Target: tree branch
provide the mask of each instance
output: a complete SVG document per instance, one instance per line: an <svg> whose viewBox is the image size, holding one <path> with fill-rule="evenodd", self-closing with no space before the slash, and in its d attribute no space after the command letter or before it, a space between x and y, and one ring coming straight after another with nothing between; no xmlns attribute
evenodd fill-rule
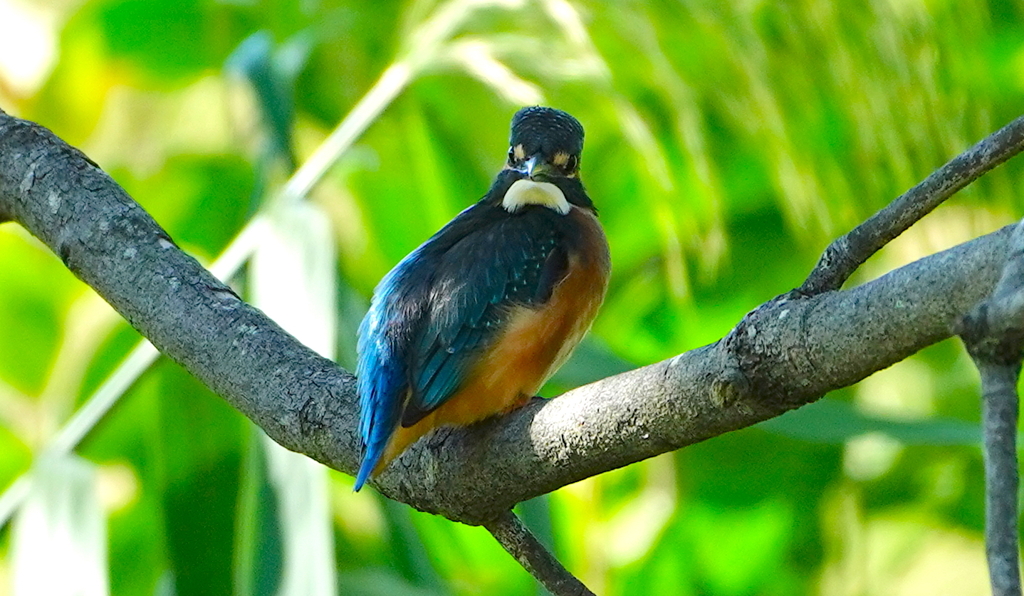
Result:
<svg viewBox="0 0 1024 596"><path fill-rule="evenodd" d="M1018 398L1016 387L1020 372L1020 359L1014 365L1004 365L975 361L981 373L983 388L983 409L986 499L985 532L986 553L993 596L1020 596L1021 590L1018 533L1018 490L1019 484L1016 440L1018 416Z"/></svg>
<svg viewBox="0 0 1024 596"><path fill-rule="evenodd" d="M593 592L568 571L538 540L513 512L507 511L483 525L490 532L503 548L549 591L556 596L594 596Z"/></svg>
<svg viewBox="0 0 1024 596"><path fill-rule="evenodd" d="M993 596L1020 596L1021 590L1018 533L1018 496L1019 478L1016 443L1019 404L1016 386L1020 375L1024 345L1024 220L1015 227L1009 249L1010 255L993 292L961 319L958 330L980 373L982 384L983 421L986 487L986 550Z"/></svg>
<svg viewBox="0 0 1024 596"><path fill-rule="evenodd" d="M516 503L588 477L765 420L861 379L947 337L953 321L990 292L1005 260L1008 228L911 264L860 287L797 300L777 299L751 312L723 341L571 391L558 399L535 402L509 415L465 429L444 429L417 443L374 483L385 496L458 521L477 525L497 519ZM35 234L156 346L257 423L278 442L348 474L356 469L358 454L354 377L303 346L257 310L246 304L170 242L163 230L109 177L44 128L0 113L0 210Z"/></svg>
<svg viewBox="0 0 1024 596"><path fill-rule="evenodd" d="M1024 150L1024 115L1013 121L948 162L925 179L848 233L832 242L824 251L815 267L798 290L801 295L808 296L839 289L860 265L875 253L954 194L990 170Z"/></svg>

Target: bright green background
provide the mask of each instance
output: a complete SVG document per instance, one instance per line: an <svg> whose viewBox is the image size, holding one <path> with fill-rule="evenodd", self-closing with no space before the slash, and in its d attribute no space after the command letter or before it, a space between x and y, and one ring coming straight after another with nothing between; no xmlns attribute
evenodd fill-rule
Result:
<svg viewBox="0 0 1024 596"><path fill-rule="evenodd" d="M191 253L209 263L288 176L395 60L406 56L424 22L455 7L475 5L435 55L417 52L425 68L334 167L310 198L331 216L339 253L340 362L352 365L352 331L375 283L400 258L483 193L505 156L508 118L531 94L578 117L588 130L582 175L610 237L614 268L609 295L590 340L546 394L715 341L756 305L799 285L825 245L962 150L1021 113L1024 102L1024 11L1019 2L967 0L600 2L409 3L317 1L95 0L37 6L56 17L60 54L41 88L22 91L0 83L0 108L48 126L101 164ZM525 519L552 539L562 560L600 594L829 595L986 594L976 376L958 343L950 341L782 418L574 485L524 508ZM233 593L240 535L274 531L264 517L240 515L240 495L260 480L249 457L253 437L244 418L174 365L163 360L144 376L77 450L97 465L108 515L110 586L115 595L155 594L173 581L177 595ZM0 233L0 486L8 486L132 345L137 336L22 229L6 224ZM536 594L535 585L484 533L382 501L370 489L353 496L350 477L330 473L339 594ZM988 175L900 238L861 269L857 282L1008 223L1022 214L1021 160ZM454 48L489 56L500 84L470 73ZM9 548L9 532L0 529L0 554Z"/></svg>

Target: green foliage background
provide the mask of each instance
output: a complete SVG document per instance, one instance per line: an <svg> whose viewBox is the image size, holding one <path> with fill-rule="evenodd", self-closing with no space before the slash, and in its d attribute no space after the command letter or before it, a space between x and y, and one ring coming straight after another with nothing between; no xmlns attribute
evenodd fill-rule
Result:
<svg viewBox="0 0 1024 596"><path fill-rule="evenodd" d="M824 246L957 153L1021 113L1024 97L1024 8L1010 0L712 1L339 1L92 0L36 4L55 19L60 51L42 85L25 90L0 82L0 108L48 126L101 164L193 255L211 262L392 64L412 64L415 76L340 159L309 199L329 216L337 242L338 361L351 367L354 330L372 288L388 268L484 191L505 157L508 118L523 103L538 101L573 112L588 130L582 174L611 240L614 269L609 296L588 343L547 390L547 394L715 341L753 307L800 284ZM957 342L944 342L849 389L782 418L583 482L523 506L523 516L552 542L565 563L600 594L754 595L987 594L981 535L983 483L975 374ZM112 594L195 594L274 593L275 564L241 555L244 536L274 537L273 515L254 515L243 500L264 485L249 422L177 367L162 359L137 382L76 450L97 466L97 484L108 519L109 579ZM7 224L0 236L0 486L11 486L139 337L25 231ZM536 594L536 586L485 533L385 502L369 490L351 494L351 478L332 471L329 482L339 594ZM990 174L888 247L860 271L857 282L1011 222L1022 214L1022 161ZM0 580L10 575L11 532L1 530Z"/></svg>

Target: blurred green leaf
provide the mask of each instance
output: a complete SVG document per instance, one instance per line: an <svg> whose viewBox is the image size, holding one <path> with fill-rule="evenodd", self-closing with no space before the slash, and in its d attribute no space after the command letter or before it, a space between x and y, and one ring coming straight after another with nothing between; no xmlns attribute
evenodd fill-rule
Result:
<svg viewBox="0 0 1024 596"><path fill-rule="evenodd" d="M304 35L281 47L276 47L269 31L257 31L241 43L228 58L225 66L229 72L236 72L246 79L254 91L269 138L268 157L282 159L290 172L296 168L296 161L293 151L292 129L294 118L294 87L295 79L309 54L309 39Z"/></svg>
<svg viewBox="0 0 1024 596"><path fill-rule="evenodd" d="M368 569L363 571L344 573L339 576L339 583L344 594L355 596L439 596L447 593L413 585L394 575L378 570Z"/></svg>
<svg viewBox="0 0 1024 596"><path fill-rule="evenodd" d="M232 546L234 539L245 423L241 415L175 365L163 362L147 374L146 390L158 393L160 423L157 432L158 465L162 482L154 487L162 499L164 525L163 532L166 536L168 564L173 573L178 596L197 594L228 596L232 593Z"/></svg>
<svg viewBox="0 0 1024 596"><path fill-rule="evenodd" d="M406 507L387 499L382 499L383 511L389 527L391 549L390 566L408 582L413 586L442 593L444 592L442 581L433 567L429 552L425 547L411 518L411 511Z"/></svg>
<svg viewBox="0 0 1024 596"><path fill-rule="evenodd" d="M905 444L930 445L980 445L981 439L980 427L976 424L942 418L916 421L905 421L891 420L865 415L847 402L824 398L814 403L792 411L782 416L760 423L759 427L772 432L804 440L828 443L843 443L855 437L869 433L882 433Z"/></svg>
<svg viewBox="0 0 1024 596"><path fill-rule="evenodd" d="M0 230L0 253L6 261L0 271L0 319L13 323L6 326L0 346L0 379L27 395L35 396L41 391L46 381L51 363L61 340L63 319L72 299L81 291L83 286L69 274L57 258L22 231L8 226Z"/></svg>
<svg viewBox="0 0 1024 596"><path fill-rule="evenodd" d="M768 584L776 584L787 579L787 570L784 564L784 554L792 535L790 528L792 522L788 504L780 501L766 501L750 508L719 510L698 508L686 513L690 520L690 530L693 534L697 566L709 593L720 594L724 596L759 593Z"/></svg>
<svg viewBox="0 0 1024 596"><path fill-rule="evenodd" d="M218 30L214 28L215 3L203 0L181 0L174 2L162 2L158 0L119 0L99 5L98 15L104 38L113 55L132 59L138 66L151 70L156 77L178 78L197 75L204 69L218 66L223 58L216 53L219 46L223 51L224 43L218 43Z"/></svg>
<svg viewBox="0 0 1024 596"><path fill-rule="evenodd" d="M284 562L278 497L268 477L265 450L262 443L264 433L253 426L250 433L249 444L242 471L235 544L234 593L241 596L272 596L278 593L282 585Z"/></svg>

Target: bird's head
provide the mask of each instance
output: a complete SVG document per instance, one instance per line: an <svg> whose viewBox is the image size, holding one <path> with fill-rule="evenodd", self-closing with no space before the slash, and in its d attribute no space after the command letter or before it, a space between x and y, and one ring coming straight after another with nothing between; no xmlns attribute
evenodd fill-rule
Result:
<svg viewBox="0 0 1024 596"><path fill-rule="evenodd" d="M540 182L550 182L553 178L564 177L577 178L584 137L583 127L574 117L565 112L553 108L535 106L520 109L512 118L507 168L522 172L530 179Z"/></svg>
<svg viewBox="0 0 1024 596"><path fill-rule="evenodd" d="M518 213L527 206L536 205L547 207L562 215L567 214L573 205L596 211L578 178L580 159L583 147L584 133L582 125L568 113L552 108L535 106L520 109L512 119L508 160L505 168L497 180L495 189L502 189L501 205L510 213Z"/></svg>

